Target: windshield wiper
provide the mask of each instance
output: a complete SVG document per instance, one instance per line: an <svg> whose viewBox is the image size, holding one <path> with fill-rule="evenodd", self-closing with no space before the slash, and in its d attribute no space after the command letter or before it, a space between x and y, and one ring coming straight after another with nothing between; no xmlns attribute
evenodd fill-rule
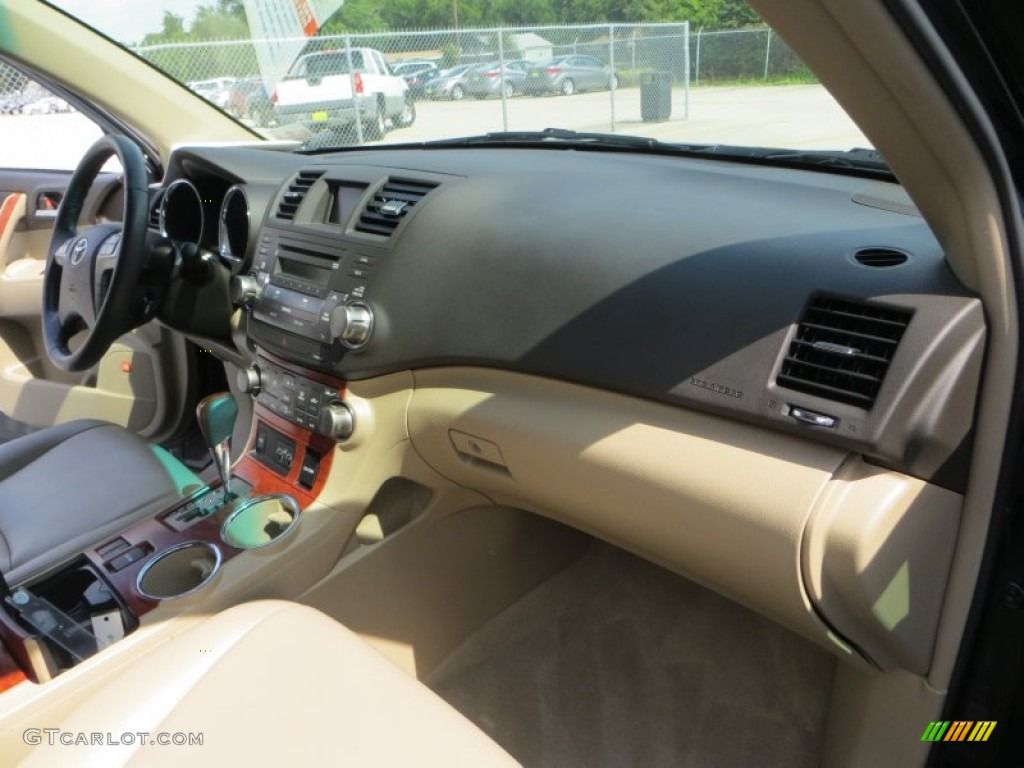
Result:
<svg viewBox="0 0 1024 768"><path fill-rule="evenodd" d="M847 150L802 150L771 147L748 147L719 145L709 150L709 153L731 158L746 159L767 164L800 167L812 166L840 170L850 170L893 178L892 172L882 155L874 149L858 148Z"/></svg>
<svg viewBox="0 0 1024 768"><path fill-rule="evenodd" d="M828 150L769 150L761 157L767 160L784 161L804 164L872 170L891 172L889 166L880 153L873 149L861 148L854 148L846 151Z"/></svg>
<svg viewBox="0 0 1024 768"><path fill-rule="evenodd" d="M801 167L811 166L842 171L853 171L892 179L892 172L880 153L872 149L856 148L849 150L801 150L771 147L744 146L709 143L679 143L632 135L586 132L557 128L549 128L541 131L520 131L494 132L472 136L422 142L416 146L432 148L507 146L542 146L566 148L632 150L651 153L696 156L714 155L724 159L749 161L761 164Z"/></svg>
<svg viewBox="0 0 1024 768"><path fill-rule="evenodd" d="M481 148L502 146L523 148L540 147L567 149L623 150L655 154L698 157L715 156L723 159L799 168L812 166L820 169L847 172L893 180L894 176L881 154L874 149L856 148L848 150L802 150L772 147L745 146L710 143L687 143L667 142L652 138L634 135L576 131L562 128L549 128L539 131L502 131L469 136L398 144L382 145L381 149L401 149L477 147ZM351 149L370 149L378 147L356 146Z"/></svg>
<svg viewBox="0 0 1024 768"><path fill-rule="evenodd" d="M467 146L536 145L559 146L570 148L586 148L633 149L642 151L677 152L705 152L713 150L715 144L694 144L668 143L655 139L640 136L594 132L584 132L559 128L550 128L540 131L516 131L494 132L473 136L427 141L420 144L425 147L463 147Z"/></svg>

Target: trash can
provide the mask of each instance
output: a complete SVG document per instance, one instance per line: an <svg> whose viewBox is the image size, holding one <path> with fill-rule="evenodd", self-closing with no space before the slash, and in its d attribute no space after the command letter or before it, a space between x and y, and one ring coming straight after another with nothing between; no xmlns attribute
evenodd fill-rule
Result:
<svg viewBox="0 0 1024 768"><path fill-rule="evenodd" d="M672 106L671 101L672 73L667 71L653 71L641 74L641 117L643 122L654 122L667 120L671 115Z"/></svg>

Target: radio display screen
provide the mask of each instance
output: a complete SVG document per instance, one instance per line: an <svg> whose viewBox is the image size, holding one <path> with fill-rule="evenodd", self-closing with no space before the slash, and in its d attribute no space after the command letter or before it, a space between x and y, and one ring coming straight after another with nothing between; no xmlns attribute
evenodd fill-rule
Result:
<svg viewBox="0 0 1024 768"><path fill-rule="evenodd" d="M296 277L309 281L315 284L321 284L326 285L330 274L329 270L280 255L278 259L278 273Z"/></svg>

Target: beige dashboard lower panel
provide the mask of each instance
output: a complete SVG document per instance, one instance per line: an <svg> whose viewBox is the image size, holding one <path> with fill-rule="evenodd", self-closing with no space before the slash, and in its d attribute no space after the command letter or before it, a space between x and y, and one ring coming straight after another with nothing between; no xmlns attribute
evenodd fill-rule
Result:
<svg viewBox="0 0 1024 768"><path fill-rule="evenodd" d="M855 646L877 667L925 674L929 667L961 510L961 496L909 476L872 466L837 449L722 418L560 382L493 370L462 368L418 372L408 420L412 445L438 472L501 503L546 515L598 536L671 569L777 621L859 664L863 661L844 644Z"/></svg>
<svg viewBox="0 0 1024 768"><path fill-rule="evenodd" d="M829 648L826 629L811 609L800 578L800 542L809 513L846 456L842 451L713 416L564 383L486 369L453 368L418 371L408 420L413 447L439 472L504 504L521 507L578 527L669 568L766 615ZM477 442L477 448L457 449L468 444L464 435Z"/></svg>
<svg viewBox="0 0 1024 768"><path fill-rule="evenodd" d="M809 522L804 545L804 570L807 589L822 616L843 636L854 643L882 669L900 668L923 675L928 672L959 524L962 496L915 478L869 465L858 458L850 460L834 478Z"/></svg>
<svg viewBox="0 0 1024 768"><path fill-rule="evenodd" d="M136 430L143 430L152 422L157 410L154 358L141 344L132 345L132 337L126 336L112 346L95 369L96 377L94 386L68 384L35 375L41 364L38 360L21 361L5 341L0 340L0 409L14 418L39 426L86 418L98 418Z"/></svg>

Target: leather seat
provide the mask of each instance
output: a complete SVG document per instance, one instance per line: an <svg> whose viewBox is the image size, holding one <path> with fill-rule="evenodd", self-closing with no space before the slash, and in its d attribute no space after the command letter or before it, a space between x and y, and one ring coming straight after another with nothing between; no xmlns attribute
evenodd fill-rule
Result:
<svg viewBox="0 0 1024 768"><path fill-rule="evenodd" d="M17 584L118 533L136 521L155 513L201 483L188 469L162 449L151 449L143 440L119 426L96 420L79 420L41 430L0 445L0 569L9 584Z"/></svg>
<svg viewBox="0 0 1024 768"><path fill-rule="evenodd" d="M154 766L216 765L445 766L517 766L516 761L449 705L338 623L309 607L278 601L258 601L237 606L212 617L135 660L113 680L83 702L58 727L69 734L111 734L109 741L122 741L121 735L145 732L151 742L162 734L203 733L203 745L79 744L41 743L26 757L23 766L111 765Z"/></svg>

